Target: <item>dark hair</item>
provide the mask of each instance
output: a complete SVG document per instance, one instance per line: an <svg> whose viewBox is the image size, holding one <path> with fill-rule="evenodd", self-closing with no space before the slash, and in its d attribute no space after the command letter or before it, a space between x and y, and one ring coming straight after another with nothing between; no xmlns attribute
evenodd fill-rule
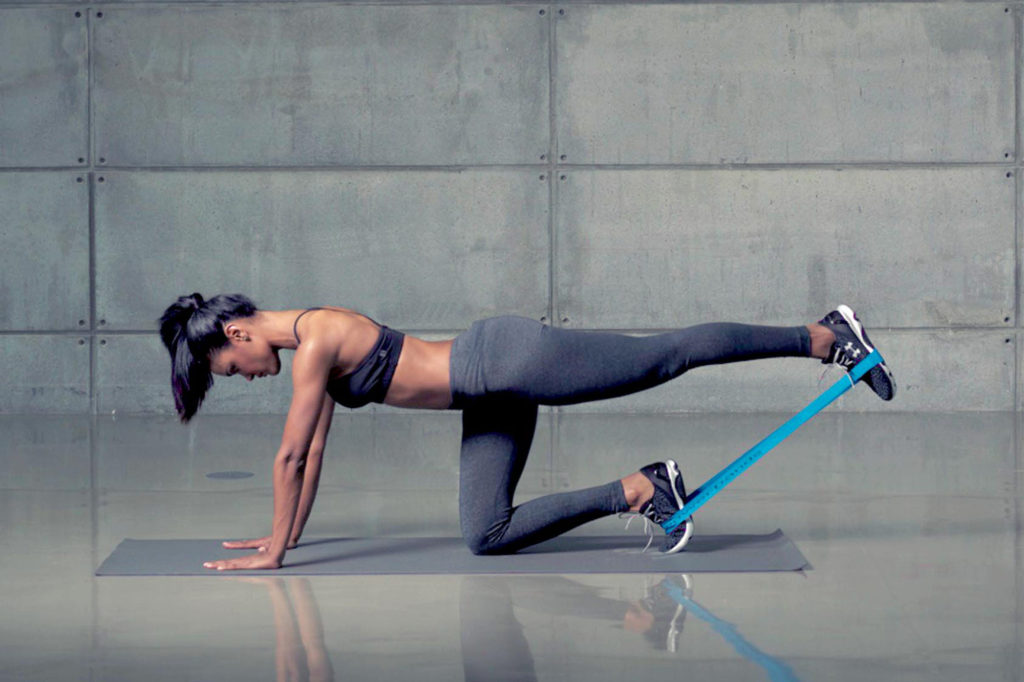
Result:
<svg viewBox="0 0 1024 682"><path fill-rule="evenodd" d="M210 368L210 353L229 344L222 325L229 320L252 316L258 310L253 301L241 294L218 295L207 301L197 292L190 296L183 296L166 309L159 320L161 338L171 357L171 385L177 411L182 423L186 423L195 415L207 392L213 385L213 375Z"/></svg>

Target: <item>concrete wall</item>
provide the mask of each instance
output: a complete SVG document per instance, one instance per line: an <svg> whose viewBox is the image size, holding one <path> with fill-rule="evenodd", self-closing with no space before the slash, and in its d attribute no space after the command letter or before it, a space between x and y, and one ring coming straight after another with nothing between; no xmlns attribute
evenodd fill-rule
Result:
<svg viewBox="0 0 1024 682"><path fill-rule="evenodd" d="M344 304L425 338L449 338L481 316L512 312L566 327L644 333L716 319L802 325L845 301L858 310L897 377L898 400L885 404L860 387L833 410L1007 410L1022 409L1020 245L1020 3L406 4L137 2L104 4L0 3L0 403L0 412L173 413L167 356L156 334L155 318L180 294L244 292L266 309ZM700 370L651 392L565 411L752 411L797 409L817 394L818 365L796 359ZM287 353L284 373L263 382L220 379L203 408L209 414L284 413L291 393Z"/></svg>

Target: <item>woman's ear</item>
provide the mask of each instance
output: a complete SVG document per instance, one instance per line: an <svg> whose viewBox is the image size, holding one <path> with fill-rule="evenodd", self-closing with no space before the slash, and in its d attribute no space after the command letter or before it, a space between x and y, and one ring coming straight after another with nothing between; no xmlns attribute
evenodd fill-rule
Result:
<svg viewBox="0 0 1024 682"><path fill-rule="evenodd" d="M231 341L239 341L244 340L245 333L234 322L230 322L224 326L224 335Z"/></svg>

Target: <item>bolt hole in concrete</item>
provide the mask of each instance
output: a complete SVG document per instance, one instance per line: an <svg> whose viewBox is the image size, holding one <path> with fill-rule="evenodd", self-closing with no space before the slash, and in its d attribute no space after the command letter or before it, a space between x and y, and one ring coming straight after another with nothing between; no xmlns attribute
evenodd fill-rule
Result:
<svg viewBox="0 0 1024 682"><path fill-rule="evenodd" d="M223 471L221 472L212 472L207 474L206 477L212 479L242 479L254 476L253 472L237 471Z"/></svg>

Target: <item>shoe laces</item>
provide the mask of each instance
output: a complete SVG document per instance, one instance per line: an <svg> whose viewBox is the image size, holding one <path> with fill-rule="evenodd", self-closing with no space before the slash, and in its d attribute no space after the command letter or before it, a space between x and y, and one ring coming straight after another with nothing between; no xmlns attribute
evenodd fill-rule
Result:
<svg viewBox="0 0 1024 682"><path fill-rule="evenodd" d="M820 373L817 383L817 389L821 392L823 382L825 381L825 377L835 370L836 368L850 380L852 387L854 383L846 367L837 362L833 362L826 365L825 369ZM830 376L829 381L829 385L833 381Z"/></svg>
<svg viewBox="0 0 1024 682"><path fill-rule="evenodd" d="M641 553L646 553L646 552L653 542L654 534L650 527L650 521L647 516L636 512L620 512L617 517L621 519L625 516L630 517L625 526L625 530L628 530L631 523L635 518L640 517L644 519L644 527L645 533L648 537L648 541Z"/></svg>

